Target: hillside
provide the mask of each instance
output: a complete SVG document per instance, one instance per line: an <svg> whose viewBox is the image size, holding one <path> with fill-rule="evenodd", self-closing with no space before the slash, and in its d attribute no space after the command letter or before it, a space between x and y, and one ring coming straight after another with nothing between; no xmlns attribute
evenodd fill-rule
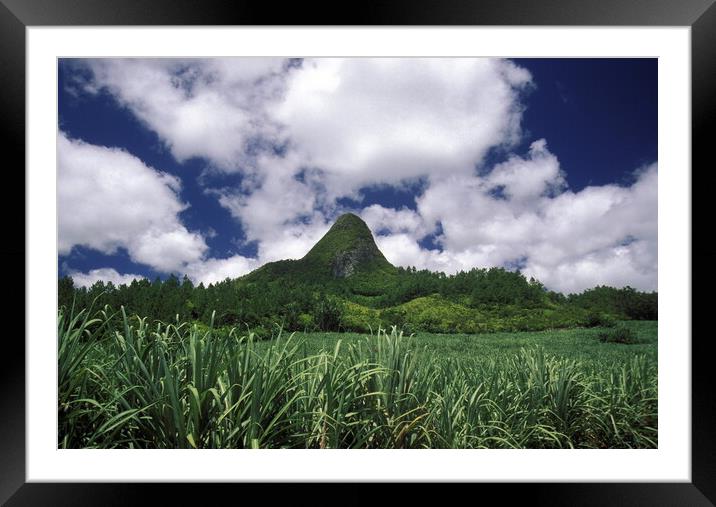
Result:
<svg viewBox="0 0 716 507"><path fill-rule="evenodd" d="M362 219L350 212L340 216L328 231L303 258L296 260L285 260L268 263L238 280L242 284L282 283L287 284L299 283L320 284L337 289L341 287L355 294L370 297L382 295L395 281L398 271L385 257L376 245L371 231Z"/></svg>
<svg viewBox="0 0 716 507"><path fill-rule="evenodd" d="M450 275L423 270L393 266L380 251L368 226L356 215L348 213L340 216L323 237L300 259L271 262L242 277L212 284L195 286L186 276L181 282L172 276L165 280L136 280L129 285L115 287L98 282L89 289L75 287L70 277L60 280L58 291L59 305L86 307L95 304L126 308L127 312L167 321L177 317L222 326L248 327L268 337L278 326L291 331L314 330L367 332L378 327L398 326L407 332L469 333L532 330L601 325L620 319L657 320L658 294L638 292L631 288L597 287L576 295L567 296L547 290L540 282L504 268L475 268Z"/></svg>

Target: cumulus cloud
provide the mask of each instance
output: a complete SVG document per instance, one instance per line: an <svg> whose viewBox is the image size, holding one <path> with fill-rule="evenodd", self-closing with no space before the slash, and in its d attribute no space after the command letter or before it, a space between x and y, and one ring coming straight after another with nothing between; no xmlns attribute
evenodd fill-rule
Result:
<svg viewBox="0 0 716 507"><path fill-rule="evenodd" d="M293 148L302 155L306 164L326 170L327 187L336 195L344 195L362 186L380 183L397 183L403 180L427 176L434 178L453 173L469 173L491 147L514 142L519 138L521 109L518 93L531 82L531 74L506 60L480 59L404 58L361 58L347 59L325 58L304 61L302 69L287 75L286 92L282 100L273 103L272 114L283 126Z"/></svg>
<svg viewBox="0 0 716 507"><path fill-rule="evenodd" d="M228 278L236 278L248 273L259 266L257 259L247 258L239 255L235 255L228 258L222 259L212 258L190 264L184 269L184 273L197 284L200 283L208 284L222 281Z"/></svg>
<svg viewBox="0 0 716 507"><path fill-rule="evenodd" d="M112 268L100 268L91 270L86 273L76 271L72 271L68 273L71 277L75 286L84 287L91 287L96 281L111 282L116 286L124 284L128 285L134 280L140 280L145 277L135 274L121 274Z"/></svg>
<svg viewBox="0 0 716 507"><path fill-rule="evenodd" d="M213 281L241 274L267 261L301 257L325 232L341 210L340 197L349 197L360 203L365 187L423 182L412 209L373 204L354 208L377 234L377 243L391 262L453 273L474 267L517 266L555 290L572 292L599 284L657 289L657 164L640 169L630 186L608 185L572 191L557 157L542 139L533 142L526 154L513 153L523 135L521 128L524 92L533 85L531 74L508 60L405 58L306 59L299 64L279 59L238 59L202 60L90 60L85 64L91 73L79 86L88 93L107 92L158 135L178 161L202 156L215 171L243 173L239 187L224 187L207 176L201 183L242 226L247 242L257 242L257 258L207 259L204 240L185 230L175 217L183 205L176 197L179 181L133 161L131 165L170 198L159 199L153 231L135 229L129 210L143 208L143 192L132 206L115 202L118 228L72 227L72 217L65 222L63 244L83 244L105 251L124 246L137 261L164 268L180 268L196 280ZM491 149L502 155L504 162L487 167L484 160ZM100 175L72 183L78 192ZM116 150L97 148L116 157L123 156ZM427 237L438 249L421 247ZM87 145L65 140L75 150Z"/></svg>
<svg viewBox="0 0 716 507"><path fill-rule="evenodd" d="M187 263L199 260L208 248L201 234L188 231L178 218L178 213L187 207L177 196L181 186L178 178L155 170L124 150L88 144L80 140L71 140L61 131L57 138L59 231L58 242L59 253L66 256L76 244L108 254L116 253L119 248L125 248L132 260L164 272L179 270Z"/></svg>
<svg viewBox="0 0 716 507"><path fill-rule="evenodd" d="M81 60L89 72L78 84L87 93L107 92L161 137L178 161L202 156L224 171L249 170L248 157L263 146L286 143L299 155L301 164L322 168L333 186L360 186L446 172L469 172L489 148L519 140L521 108L519 93L531 83L530 73L507 60L456 58L332 58L304 59L299 67L281 58L223 58L215 59L95 59ZM263 163L263 170L273 170L272 164Z"/></svg>
<svg viewBox="0 0 716 507"><path fill-rule="evenodd" d="M525 272L534 276L548 285L564 292L576 292L595 285L630 286L644 290L657 290L658 240L658 204L657 165L653 164L638 172L636 182L628 187L609 185L598 187L588 187L579 192L566 192L549 201L544 213L542 241L536 243L529 250L529 259Z"/></svg>
<svg viewBox="0 0 716 507"><path fill-rule="evenodd" d="M243 226L249 241L258 241L261 259L299 256L305 253L339 210L336 201L341 197L360 199L360 189L368 185L395 184L427 178L435 181L455 175L470 175L490 148L510 146L520 138L521 92L531 84L531 74L506 60L476 59L330 59L306 59L300 68L294 68L282 74L282 92L265 101L263 110L279 132L283 153L264 152L254 157L249 183L237 189L214 189L220 202ZM379 218L368 209L366 217L370 220Z"/></svg>
<svg viewBox="0 0 716 507"><path fill-rule="evenodd" d="M98 146L69 138L61 131L58 135L58 177L59 253L66 256L77 244L108 254L115 254L119 248L125 248L132 261L165 273L176 272L189 275L196 282L212 283L245 274L258 266L258 260L235 255L225 259L207 258L208 247L200 234L188 231L177 215L188 206L179 200L180 180L174 176L155 170L124 150ZM132 279L144 277L133 274L120 274L112 268L100 268L84 273L73 271L69 272L77 285L89 286L99 279L117 284L130 283Z"/></svg>
<svg viewBox="0 0 716 507"><path fill-rule="evenodd" d="M410 209L404 207L399 209L386 208L377 204L375 204L362 209L361 216L371 230L380 235L395 235L401 233L408 233L415 237L423 237L429 232L422 217L416 212Z"/></svg>
<svg viewBox="0 0 716 507"><path fill-rule="evenodd" d="M544 190L550 187L557 188L563 184L560 171L552 169L553 178L546 182L541 178L533 178L533 192L510 194L509 187L503 196L494 196L490 190L495 174L448 179L432 186L419 198L417 215L430 224L439 223L442 231L436 238L442 250L427 250L419 247L420 233L404 233L377 239L388 259L395 263L451 272L473 268L522 264L522 271L528 276L534 276L552 289L564 292L575 292L601 284L620 286L628 285L645 290L657 290L657 168L654 164L638 173L637 180L630 186L607 185L600 187L588 187L578 192L568 190L555 195ZM521 170L543 172L543 153L537 159L532 152L531 157L518 162ZM526 177L520 181L520 186L531 178ZM493 171L501 171L504 167L497 166Z"/></svg>
<svg viewBox="0 0 716 507"><path fill-rule="evenodd" d="M281 59L243 58L238 66L230 59L95 59L83 60L83 64L91 70L91 77L79 83L85 91L92 93L107 91L149 128L158 134L179 162L194 157L207 158L221 170L236 171L244 164L250 164L247 154L253 142L276 135L272 122L263 117L262 109L265 102L280 92L280 75L285 62Z"/></svg>
<svg viewBox="0 0 716 507"><path fill-rule="evenodd" d="M528 158L522 158L513 154L506 161L495 166L486 179L491 191L500 188L502 194L514 204L529 204L533 201L547 194L557 193L567 185L560 168L557 158L547 150L546 139L541 139L532 143L529 150Z"/></svg>

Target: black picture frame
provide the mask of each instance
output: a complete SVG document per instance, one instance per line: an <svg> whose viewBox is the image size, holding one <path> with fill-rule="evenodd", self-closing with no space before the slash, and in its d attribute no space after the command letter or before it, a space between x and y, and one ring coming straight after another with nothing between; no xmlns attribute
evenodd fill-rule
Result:
<svg viewBox="0 0 716 507"><path fill-rule="evenodd" d="M26 300L17 297L29 267L25 259L25 222L17 219L18 203L11 197L25 195L25 176L19 168L25 166L25 30L27 26L140 25L464 25L691 26L692 112L692 231L711 231L709 227L693 227L710 220L708 211L694 208L695 197L712 189L713 163L707 165L716 118L716 7L713 0L500 0L384 1L358 9L336 2L328 5L292 3L279 7L268 2L205 0L0 0L0 121L5 168L3 208L7 234L14 240L3 242L0 253L16 307L8 309L8 319L19 322L20 300L24 316ZM692 483L575 483L483 484L475 486L509 496L519 495L531 503L555 505L716 505L716 414L710 336L707 332L692 339ZM130 505L148 499L147 487L162 495L165 505L178 498L182 504L204 493L189 485L25 483L25 347L17 332L4 335L0 371L2 389L0 422L0 501L11 505ZM692 320L702 322L708 314L709 297L697 298L695 289L713 287L714 269L704 269L692 282ZM691 263L716 259L716 252L707 235L692 236ZM212 484L212 495L235 487L256 488L248 485ZM668 337L664 339L688 339L692 337Z"/></svg>

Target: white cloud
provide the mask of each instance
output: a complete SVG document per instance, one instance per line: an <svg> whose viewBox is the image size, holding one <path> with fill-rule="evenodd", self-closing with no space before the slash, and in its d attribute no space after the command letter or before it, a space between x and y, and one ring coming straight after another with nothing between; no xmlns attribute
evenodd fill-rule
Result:
<svg viewBox="0 0 716 507"><path fill-rule="evenodd" d="M281 259L302 257L311 247L328 229L330 225L325 217L334 206L325 202L320 180L316 179L316 174L309 171L299 180L293 176L293 158L289 156L275 164L273 170L265 173L250 191L231 189L213 190L220 202L242 225L247 241L258 241L258 257L262 263Z"/></svg>
<svg viewBox="0 0 716 507"><path fill-rule="evenodd" d="M284 74L283 94L272 95L263 108L288 148L281 156L264 152L254 158L249 183L237 189L214 189L220 202L242 224L248 241L258 241L260 259L266 260L303 255L326 228L338 210L337 198L347 196L359 198L358 190L365 185L392 184L428 177L433 181L452 175L470 175L489 148L508 145L519 139L521 110L518 94L531 82L529 73L508 61L481 59L305 59L302 68ZM415 220L402 211L395 217L378 217L378 209L367 211L366 219L391 222L395 219Z"/></svg>
<svg viewBox="0 0 716 507"><path fill-rule="evenodd" d="M289 74L284 99L273 104L272 116L285 127L285 134L290 140L292 148L302 155L305 164L323 169L326 173L326 183L330 195L345 195L362 186L380 183L397 183L402 180L429 176L434 178L444 174L469 173L491 147L510 143L518 139L521 111L518 92L531 82L529 73L508 61L488 59L370 58L338 59L306 59L301 70Z"/></svg>
<svg viewBox="0 0 716 507"><path fill-rule="evenodd" d="M75 245L82 245L107 254L115 254L118 248L125 248L133 262L149 266L160 272L177 272L188 275L196 282L211 283L243 275L258 266L258 261L237 255L224 259L206 258L207 246L202 236L188 231L178 218L178 213L186 208L177 195L181 188L180 182L176 177L157 171L124 150L92 145L81 141L68 139L63 132L58 137L58 179L59 253L66 256ZM83 273L69 271L77 285L89 286L98 280L111 281L116 284L129 282L143 276L131 274L122 275L112 268L102 268Z"/></svg>
<svg viewBox="0 0 716 507"><path fill-rule="evenodd" d="M567 185L560 170L558 159L547 150L546 140L540 139L531 144L529 152L529 158L525 159L512 154L507 161L499 164L492 169L486 182L493 189L502 188L502 194L516 204L524 204L539 198L548 193L558 192Z"/></svg>
<svg viewBox="0 0 716 507"><path fill-rule="evenodd" d="M414 210L374 205L357 210L375 232L382 232L376 241L391 262L449 272L476 267L518 264L553 290L574 291L600 284L657 289L657 165L642 169L632 186L607 185L570 191L557 157L549 151L545 140L535 141L523 157L509 152L521 138L522 92L532 84L530 73L508 61L489 59L307 59L299 69L287 70L283 60L238 58L210 60L93 60L88 63L93 75L83 86L92 93L105 89L157 134L180 162L192 157L204 157L215 171L243 172L243 184L237 188L212 187L209 176L206 190L241 223L248 242L257 241L258 258L206 259L203 240L195 242L175 217L182 205L174 196L157 229L131 235L146 246L157 241L167 249L134 247L130 252L139 262L180 266L196 280L216 280L242 273L269 260L301 257L325 232L341 209L336 199L347 196L360 200L359 189L379 184L398 185L417 180L425 183ZM126 230L135 230L122 219L118 229L66 228L68 241L104 250L128 245ZM485 168L485 153L496 148L506 154L505 162ZM177 180L151 170L166 192L176 193ZM423 249L418 242L433 232L442 250ZM73 187L81 190L86 183L78 180ZM117 204L116 215L128 213Z"/></svg>
<svg viewBox="0 0 716 507"><path fill-rule="evenodd" d="M642 290L655 290L657 285L657 168L655 164L639 172L635 183L628 187L613 185L586 188L578 192L565 191L556 195L545 193L545 189L562 187L563 179L556 159L545 151L535 158L534 149L526 160L513 158L507 163L525 173L518 181L519 192L511 192L515 185L504 176L505 166L499 165L486 176L455 177L430 186L417 202L419 213L427 223L442 225L442 232L437 238L443 249L414 255L417 266L435 269L445 266L449 272L476 267L500 266L520 261L524 264L523 273L534 276L552 289L567 292L577 291L600 284L623 286L629 284ZM503 197L490 194L491 186L497 178L507 186ZM387 249L400 247L403 252L416 248L419 235L411 237L413 245L385 243ZM398 254L385 252L388 258L398 258ZM551 169L545 170L547 158ZM539 177L528 174L534 170Z"/></svg>
<svg viewBox="0 0 716 507"><path fill-rule="evenodd" d="M275 136L273 124L261 117L264 102L280 92L280 72L284 63L283 59L243 58L235 59L92 59L83 61L92 72L92 79L84 85L85 90L95 93L106 89L149 128L157 133L177 160L183 161L193 157L205 157L219 168L226 171L235 171L250 160L246 157L247 146L256 139Z"/></svg>
<svg viewBox="0 0 716 507"><path fill-rule="evenodd" d="M576 256L557 264L539 259L531 259L523 271L525 275L534 277L549 286L565 293L574 293L600 285L619 287L629 286L648 291L657 290L656 243L641 240L625 246L606 246L582 256Z"/></svg>
<svg viewBox="0 0 716 507"><path fill-rule="evenodd" d="M453 273L465 268L467 266L460 266L455 256L447 251L429 250L421 248L414 236L404 233L391 234L393 235L380 236L376 238L376 242L379 248L390 262L395 265L407 267L414 266L420 269L429 269L433 271L440 271L449 273ZM471 266L466 269L469 269L475 266Z"/></svg>
<svg viewBox="0 0 716 507"><path fill-rule="evenodd" d="M143 276L135 274L121 274L112 268L101 268L88 271L90 272L85 273L74 271L69 272L75 286L85 287L89 287L98 281L111 282L116 286L124 284L129 285L135 279L140 280L144 278Z"/></svg>
<svg viewBox="0 0 716 507"><path fill-rule="evenodd" d="M378 204L374 204L363 209L361 213L362 218L374 233L380 233L384 232L388 234L393 235L403 232L408 233L416 237L423 237L429 233L422 217L416 212L407 208L403 208L398 210L384 207Z"/></svg>
<svg viewBox="0 0 716 507"><path fill-rule="evenodd" d="M201 235L194 233L189 233L184 226L179 225L171 230L152 228L142 234L130 243L130 255L135 262L148 265L160 271L166 272L182 270L187 262L192 262L192 260L202 258L207 247Z"/></svg>
<svg viewBox="0 0 716 507"><path fill-rule="evenodd" d="M259 257L262 262L266 262L283 259L297 259L303 257L321 238L328 230L331 224L321 222L319 218L307 223L302 223L289 225L262 240L259 247Z"/></svg>
<svg viewBox="0 0 716 507"><path fill-rule="evenodd" d="M529 259L525 270L525 274L531 274L549 286L565 292L576 292L595 285L630 286L643 290L657 290L658 245L657 166L654 164L639 172L637 181L630 187L611 185L599 187L589 187L577 193L567 192L550 201L545 211L542 239L529 250Z"/></svg>
<svg viewBox="0 0 716 507"><path fill-rule="evenodd" d="M518 94L531 83L530 73L506 60L493 59L443 58L325 58L304 60L301 68L288 68L282 59L226 58L218 59L86 59L92 77L82 85L88 92L108 91L161 138L180 162L192 157L205 157L219 170L266 174L287 169L294 176L307 167L319 168L329 199L352 194L365 184L396 183L401 180L455 173L469 173L491 147L511 144L519 139L522 106ZM291 168L281 156L254 156L258 145L263 143L288 145Z"/></svg>
<svg viewBox="0 0 716 507"><path fill-rule="evenodd" d="M231 257L223 259L209 259L189 264L184 271L196 284L201 283L207 285L211 283L221 282L227 278L236 278L248 273L260 265L256 259L247 258L239 255L235 255Z"/></svg>
<svg viewBox="0 0 716 507"><path fill-rule="evenodd" d="M124 150L93 145L77 140L68 139L64 133L58 133L58 180L59 253L66 256L75 245L85 246L107 254L117 253L118 248L125 248L133 261L148 265L157 270L167 272L181 269L184 264L199 260L208 248L201 235L187 230L177 216L187 206L179 200L180 181L176 177L155 170Z"/></svg>

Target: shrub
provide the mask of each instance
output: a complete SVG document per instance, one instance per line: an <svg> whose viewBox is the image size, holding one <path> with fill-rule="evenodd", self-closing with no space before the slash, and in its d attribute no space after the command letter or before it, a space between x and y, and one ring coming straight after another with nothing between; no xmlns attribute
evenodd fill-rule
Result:
<svg viewBox="0 0 716 507"><path fill-rule="evenodd" d="M595 327L614 327L616 323L611 317L602 313L596 312L590 312L585 319L585 326L590 328Z"/></svg>
<svg viewBox="0 0 716 507"><path fill-rule="evenodd" d="M215 323L216 326L237 326L240 322L240 318L238 314L235 310L228 310L216 316Z"/></svg>
<svg viewBox="0 0 716 507"><path fill-rule="evenodd" d="M343 331L349 331L367 333L371 332L371 329L376 329L380 323L380 315L378 310L366 307L346 300L343 304L343 311L341 323Z"/></svg>
<svg viewBox="0 0 716 507"><path fill-rule="evenodd" d="M639 342L636 335L633 330L623 326L617 326L619 327L610 328L599 332L597 336L600 342L607 343L634 344Z"/></svg>
<svg viewBox="0 0 716 507"><path fill-rule="evenodd" d="M384 326L396 326L401 329L406 323L406 313L404 308L398 307L393 307L381 311L380 316Z"/></svg>
<svg viewBox="0 0 716 507"><path fill-rule="evenodd" d="M312 315L303 313L298 316L298 321L299 325L302 330L313 330L315 326L314 320Z"/></svg>
<svg viewBox="0 0 716 507"><path fill-rule="evenodd" d="M315 323L321 331L338 331L341 324L343 313L343 306L341 302L338 298L330 296L321 296L316 305L314 311L314 321Z"/></svg>

